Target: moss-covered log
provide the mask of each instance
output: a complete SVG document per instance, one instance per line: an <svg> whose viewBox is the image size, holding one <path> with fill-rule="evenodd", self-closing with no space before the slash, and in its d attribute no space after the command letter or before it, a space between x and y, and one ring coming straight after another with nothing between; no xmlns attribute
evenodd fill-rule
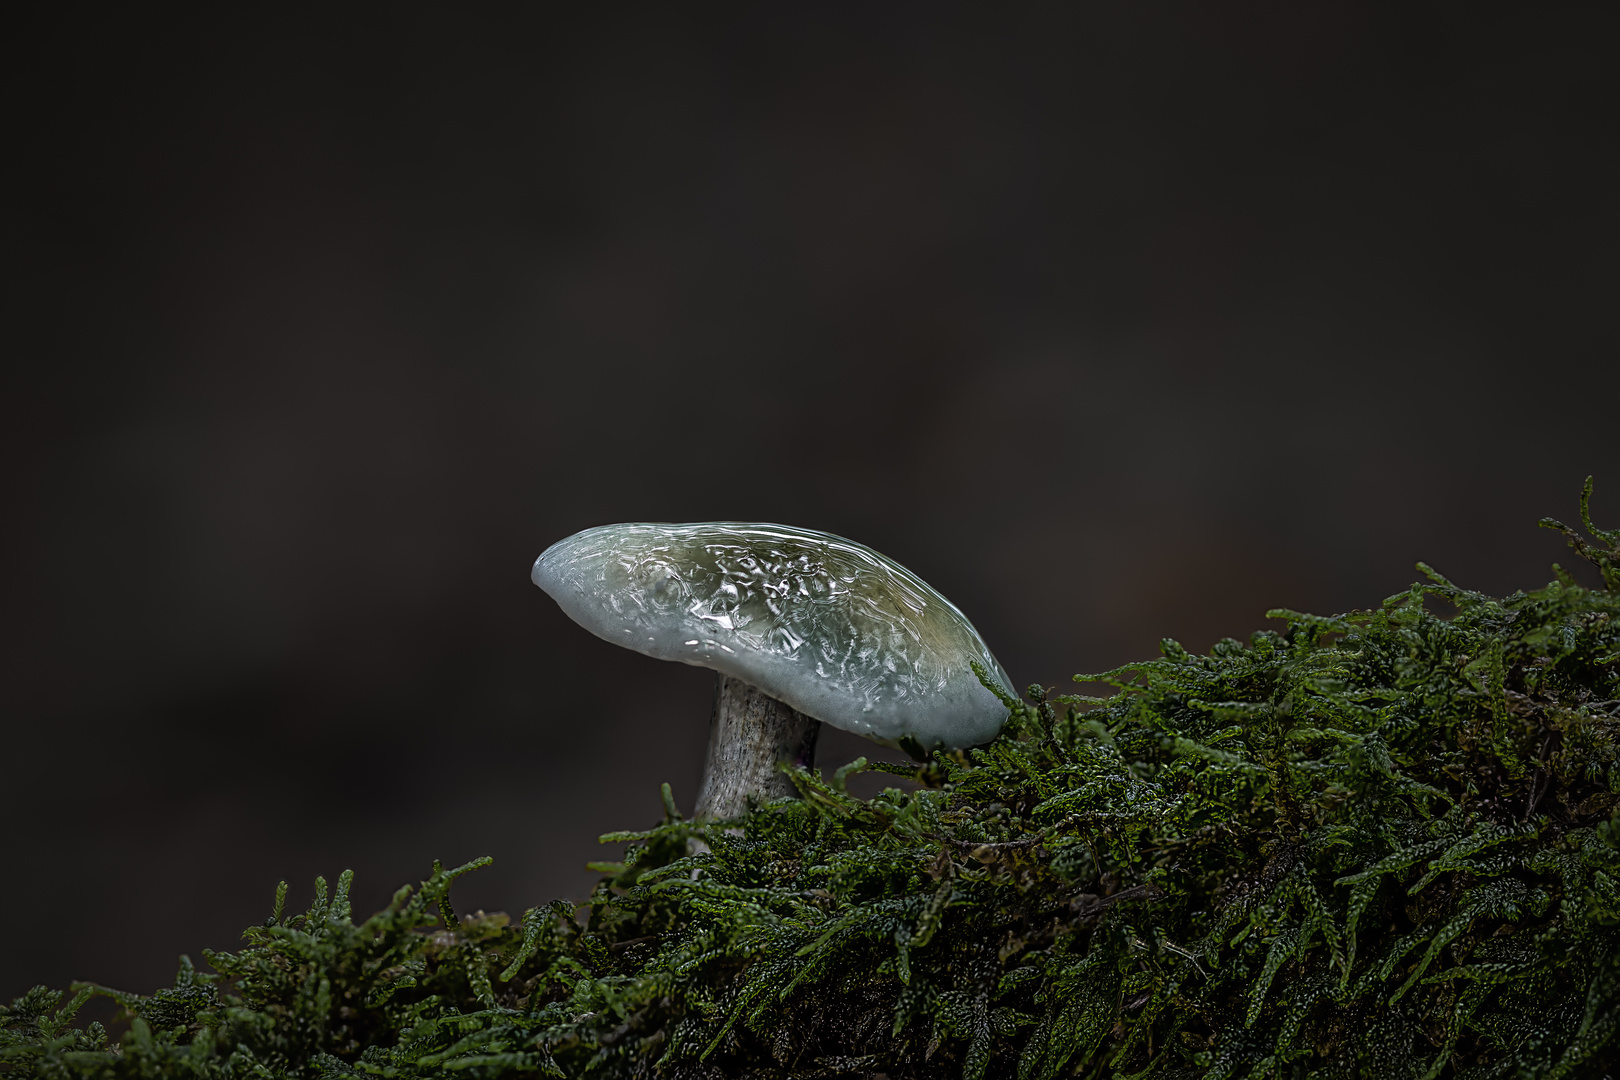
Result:
<svg viewBox="0 0 1620 1080"><path fill-rule="evenodd" d="M247 1076L956 1077L1585 1077L1618 1070L1613 1036L1620 1009L1620 532L1595 529L1582 499L1586 538L1553 522L1602 573L1603 588L1585 589L1561 569L1547 587L1498 599L1471 592L1435 574L1374 609L1325 618L1278 610L1281 627L1195 655L1166 640L1162 657L1080 680L1114 685L1114 696L1011 699L1008 733L984 750L938 755L918 769L852 763L830 783L797 769L802 799L776 800L729 824L686 821L670 800L664 824L633 835L623 864L606 864L583 925L567 902L529 910L515 926L503 915L453 916L447 895L458 870L439 871L361 925L350 921L347 875L299 916L276 910L236 954L207 954L208 973L184 964L174 986L145 997L82 986L71 1000L41 987L2 1012L0 1071L21 1077ZM112 994L134 1019L117 1053L98 1026L73 1028L73 1012L91 994ZM848 773L865 767L912 777L921 785L860 800L843 790Z"/></svg>

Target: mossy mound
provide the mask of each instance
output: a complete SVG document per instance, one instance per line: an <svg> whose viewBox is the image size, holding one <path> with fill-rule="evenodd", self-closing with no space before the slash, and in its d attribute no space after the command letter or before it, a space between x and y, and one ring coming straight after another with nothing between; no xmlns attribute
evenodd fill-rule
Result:
<svg viewBox="0 0 1620 1080"><path fill-rule="evenodd" d="M0 1012L0 1071L20 1077L855 1077L1437 1077L1596 1076L1618 1068L1613 1036L1620 1012L1620 532L1593 528L1582 498L1588 540L1552 521L1603 574L1604 588L1586 589L1561 570L1547 587L1498 599L1458 588L1436 573L1375 609L1328 618L1274 611L1286 626L1194 656L1167 640L1160 658L1083 679L1117 686L1113 697L1010 700L1008 733L984 750L938 755L919 769L851 764L831 783L797 772L803 797L756 808L734 830L685 822L671 802L663 825L634 835L624 863L605 866L584 927L566 902L529 910L517 926L502 915L453 916L447 894L461 868L440 871L359 926L350 921L347 873L301 916L276 911L238 953L207 954L208 974L184 964L174 986L146 997L81 986L72 1000L41 987ZM115 996L135 1019L113 1051L99 1025L74 1030L73 1013L93 993ZM924 786L860 801L843 791L848 772L864 767L913 776Z"/></svg>

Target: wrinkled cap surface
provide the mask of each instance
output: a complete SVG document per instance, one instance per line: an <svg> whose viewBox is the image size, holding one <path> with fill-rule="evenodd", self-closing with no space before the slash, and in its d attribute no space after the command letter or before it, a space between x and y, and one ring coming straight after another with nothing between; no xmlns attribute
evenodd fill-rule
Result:
<svg viewBox="0 0 1620 1080"><path fill-rule="evenodd" d="M826 533L778 525L719 522L688 524L626 523L587 529L548 548L533 565L532 579L576 621L601 638L651 656L715 669L751 683L787 705L835 727L891 744L910 736L926 746L962 747L987 742L998 733L1008 711L980 682L970 666L975 661L1006 689L1013 684L961 610L905 568L860 544Z"/></svg>

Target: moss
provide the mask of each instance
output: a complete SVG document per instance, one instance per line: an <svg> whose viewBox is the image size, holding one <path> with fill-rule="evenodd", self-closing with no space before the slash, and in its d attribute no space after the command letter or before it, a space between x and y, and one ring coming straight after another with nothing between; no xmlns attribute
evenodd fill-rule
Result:
<svg viewBox="0 0 1620 1080"><path fill-rule="evenodd" d="M1580 1077L1615 1069L1620 992L1620 531L1597 530L1585 513L1590 482L1581 504L1588 538L1551 521L1602 574L1603 588L1586 589L1561 569L1544 589L1491 599L1435 574L1373 609L1330 618L1277 610L1281 626L1194 656L1168 639L1159 658L1078 679L1113 685L1112 697L1050 696L1035 686L995 744L912 768L851 763L830 782L796 770L802 797L752 809L738 831L686 822L666 794L667 820L631 840L624 863L604 864L583 925L567 902L529 910L518 925L499 914L453 915L449 889L473 864L435 873L360 925L350 919L347 873L303 914L284 916L285 887L239 953L206 954L209 972L184 963L173 987L145 996L79 986L72 1000L40 987L0 1012L0 1071L21 1077L293 1076L912 1077ZM97 1025L75 1029L75 1010L92 994L115 996L132 1020L117 1049ZM923 786L860 800L843 790L847 775L863 768L911 776Z"/></svg>

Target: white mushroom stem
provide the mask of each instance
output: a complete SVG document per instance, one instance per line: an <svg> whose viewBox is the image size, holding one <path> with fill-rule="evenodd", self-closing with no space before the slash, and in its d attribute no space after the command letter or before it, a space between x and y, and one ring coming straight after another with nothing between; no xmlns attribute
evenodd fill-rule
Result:
<svg viewBox="0 0 1620 1080"><path fill-rule="evenodd" d="M790 763L811 767L820 724L749 683L722 673L718 677L705 766L694 814L695 818L711 820L737 818L746 812L749 796L761 801L796 795L796 787L779 766Z"/></svg>

